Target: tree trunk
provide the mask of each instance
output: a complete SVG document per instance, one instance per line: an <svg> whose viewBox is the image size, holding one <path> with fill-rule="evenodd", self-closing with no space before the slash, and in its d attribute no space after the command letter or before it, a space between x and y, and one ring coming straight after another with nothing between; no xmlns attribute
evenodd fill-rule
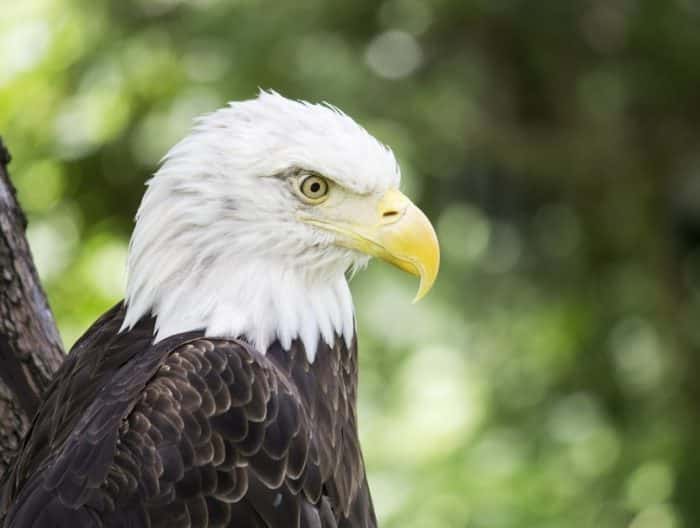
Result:
<svg viewBox="0 0 700 528"><path fill-rule="evenodd" d="M39 405L43 393L64 357L61 341L45 295L41 287L25 235L26 219L16 199L15 190L10 181L7 168L10 158L9 154L0 139L0 482L8 468Z"/></svg>

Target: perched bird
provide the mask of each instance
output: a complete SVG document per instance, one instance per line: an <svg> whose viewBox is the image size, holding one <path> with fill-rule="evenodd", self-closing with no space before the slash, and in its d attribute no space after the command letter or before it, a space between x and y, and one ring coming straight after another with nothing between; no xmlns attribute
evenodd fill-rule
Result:
<svg viewBox="0 0 700 528"><path fill-rule="evenodd" d="M375 256L421 278L417 298L429 291L439 268L439 249L434 230L424 214L399 191L400 171L392 152L341 111L329 105L292 101L272 92L261 92L256 99L235 103L198 119L190 134L170 150L150 182L141 204L129 249L126 299L103 315L74 346L48 390L8 480L4 495L5 527L220 527L315 528L376 526L357 430L357 337L348 276Z"/></svg>

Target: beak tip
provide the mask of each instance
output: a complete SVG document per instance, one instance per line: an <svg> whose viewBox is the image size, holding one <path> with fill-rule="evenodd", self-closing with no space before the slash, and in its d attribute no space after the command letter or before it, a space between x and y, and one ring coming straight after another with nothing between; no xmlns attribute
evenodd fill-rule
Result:
<svg viewBox="0 0 700 528"><path fill-rule="evenodd" d="M425 269L421 267L419 270L418 274L420 278L419 288L413 300L412 299L412 304L415 304L424 298L429 292L432 288L436 279L439 264L437 264L434 269L430 273L426 274Z"/></svg>

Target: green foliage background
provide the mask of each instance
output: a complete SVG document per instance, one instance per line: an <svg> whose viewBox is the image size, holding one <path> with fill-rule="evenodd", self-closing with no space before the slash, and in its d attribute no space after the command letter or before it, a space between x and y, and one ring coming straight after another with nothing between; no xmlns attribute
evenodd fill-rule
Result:
<svg viewBox="0 0 700 528"><path fill-rule="evenodd" d="M0 131L13 154L12 173L30 220L29 239L67 346L101 313L122 296L125 251L143 184L169 146L185 133L192 118L234 99L252 98L259 87L273 88L290 97L329 101L345 110L398 152L406 190L434 220L443 247L443 269L435 289L423 303L410 305L416 282L378 263L354 280L361 341L361 429L375 502L383 527L568 528L588 527L672 528L700 526L700 385L700 5L694 0L384 0L271 2L212 0L5 0L0 21Z"/></svg>

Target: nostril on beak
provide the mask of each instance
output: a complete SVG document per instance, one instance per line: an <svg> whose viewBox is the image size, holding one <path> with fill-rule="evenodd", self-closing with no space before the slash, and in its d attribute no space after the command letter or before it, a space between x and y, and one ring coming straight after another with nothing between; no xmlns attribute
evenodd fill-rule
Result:
<svg viewBox="0 0 700 528"><path fill-rule="evenodd" d="M395 209L388 209L382 213L382 223L392 223L399 220L401 215L402 211Z"/></svg>

